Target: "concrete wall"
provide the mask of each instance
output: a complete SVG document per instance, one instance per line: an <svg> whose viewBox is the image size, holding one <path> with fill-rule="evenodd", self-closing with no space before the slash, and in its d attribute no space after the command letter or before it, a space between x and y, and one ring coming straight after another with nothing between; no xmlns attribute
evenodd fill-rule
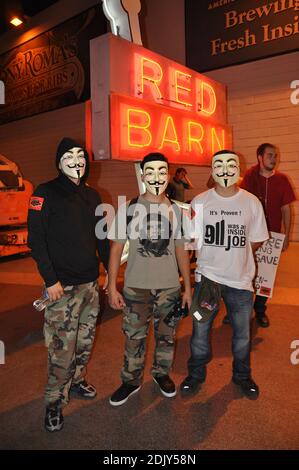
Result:
<svg viewBox="0 0 299 470"><path fill-rule="evenodd" d="M85 103L63 108L57 110L40 114L29 118L11 122L5 125L0 125L0 153L17 163L22 173L24 178L30 180L35 186L56 176L55 158L57 145L62 137L69 136L84 143L85 139Z"/></svg>
<svg viewBox="0 0 299 470"><path fill-rule="evenodd" d="M185 23L184 0L141 0L142 8L141 17L140 21L141 25L142 38L144 47L180 63L185 64Z"/></svg>
<svg viewBox="0 0 299 470"><path fill-rule="evenodd" d="M280 56L207 73L210 77L227 85L228 89L228 121L233 127L234 149L243 154L246 168L256 163L256 149L262 142L270 142L279 147L280 153L280 161L278 169L287 174L298 196L299 186L299 104L295 105L290 101L291 92L290 83L294 80L299 80L299 52ZM293 206L294 218L291 239L299 242L299 205L297 201Z"/></svg>
<svg viewBox="0 0 299 470"><path fill-rule="evenodd" d="M101 162L92 162L89 181L89 184L98 190L104 201L117 205L117 195L126 195L129 199L139 194L137 180L135 174L134 164L125 162L115 161L103 161ZM210 169L206 167L200 167L184 165L187 171L188 175L195 187L193 190L189 190L185 192L186 199L188 200L200 192L207 189L206 184L210 173ZM182 165L171 165L171 175L173 175L177 167Z"/></svg>

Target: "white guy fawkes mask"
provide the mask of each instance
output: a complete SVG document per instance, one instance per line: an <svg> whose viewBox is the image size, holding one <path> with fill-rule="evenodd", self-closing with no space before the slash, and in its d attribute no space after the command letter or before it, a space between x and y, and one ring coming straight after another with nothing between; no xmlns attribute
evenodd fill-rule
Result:
<svg viewBox="0 0 299 470"><path fill-rule="evenodd" d="M86 162L83 149L79 147L73 147L63 154L60 160L59 167L63 173L67 176L72 178L79 179L84 175L86 167Z"/></svg>
<svg viewBox="0 0 299 470"><path fill-rule="evenodd" d="M143 166L144 183L148 191L152 194L156 196L161 195L165 191L168 184L168 165L166 162L157 160L155 161L148 162Z"/></svg>
<svg viewBox="0 0 299 470"><path fill-rule="evenodd" d="M229 187L238 182L240 174L239 158L236 154L232 153L225 153L221 154L219 153L213 157L212 162L212 175L215 182L219 184L223 187Z"/></svg>

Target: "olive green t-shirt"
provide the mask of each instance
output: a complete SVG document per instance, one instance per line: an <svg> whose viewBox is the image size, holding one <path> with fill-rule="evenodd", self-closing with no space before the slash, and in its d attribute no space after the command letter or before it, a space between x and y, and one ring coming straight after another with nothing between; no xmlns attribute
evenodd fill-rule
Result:
<svg viewBox="0 0 299 470"><path fill-rule="evenodd" d="M184 245L186 241L183 236L181 216L181 210L174 204L171 205L169 201L161 204L150 202L140 195L136 200L124 205L119 208L108 234L109 239L125 244L128 239L129 243L129 252L125 276L125 287L149 289L164 289L180 286L178 268L175 252L175 246L180 245Z"/></svg>

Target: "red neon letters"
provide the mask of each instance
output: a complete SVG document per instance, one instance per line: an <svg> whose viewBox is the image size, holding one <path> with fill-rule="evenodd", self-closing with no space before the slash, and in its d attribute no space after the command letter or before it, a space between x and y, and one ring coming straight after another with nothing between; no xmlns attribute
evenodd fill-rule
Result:
<svg viewBox="0 0 299 470"><path fill-rule="evenodd" d="M216 151L231 146L231 134L228 126L214 123L204 118L200 118L188 112L151 103L147 101L121 95L113 94L110 101L112 141L112 158L117 158L120 154L124 160L138 159L146 153L158 150L165 153L171 162L199 164L209 163L211 155Z"/></svg>
<svg viewBox="0 0 299 470"><path fill-rule="evenodd" d="M217 105L217 100L214 88L208 81L208 79L204 80L202 76L195 72L193 74L187 73L188 69L177 64L176 67L172 65L168 65L165 72L161 65L156 61L136 53L134 62L135 70L134 78L135 80L134 92L135 96L141 98L171 107L175 107L205 116L210 116L215 113Z"/></svg>
<svg viewBox="0 0 299 470"><path fill-rule="evenodd" d="M226 91L223 85L184 66L134 44L111 38L112 66L110 70L110 126L111 130L110 141L110 154L113 159L128 160L138 160L151 151L159 151L166 154L171 162L202 165L210 163L211 155L216 151L231 146L232 137L230 128L226 123Z"/></svg>

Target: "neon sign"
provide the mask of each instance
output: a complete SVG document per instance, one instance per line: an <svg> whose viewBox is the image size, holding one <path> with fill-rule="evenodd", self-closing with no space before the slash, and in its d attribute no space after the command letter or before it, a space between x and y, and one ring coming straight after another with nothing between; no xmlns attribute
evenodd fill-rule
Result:
<svg viewBox="0 0 299 470"><path fill-rule="evenodd" d="M213 115L217 107L217 100L215 91L212 85L205 79L197 73L192 74L184 72L185 67L181 66L180 69L171 65L167 66L167 76L160 63L136 53L134 63L134 92L135 96L162 104L179 108L205 115Z"/></svg>
<svg viewBox="0 0 299 470"><path fill-rule="evenodd" d="M141 158L150 151L159 151L165 153L171 162L202 165L210 163L211 155L216 151L231 146L232 140L231 128L226 123L226 91L223 85L182 65L129 42L108 34L91 41L91 51L95 59L91 61L93 125L93 151L96 159L107 158L135 161ZM107 127L106 119L110 124L110 128Z"/></svg>
<svg viewBox="0 0 299 470"><path fill-rule="evenodd" d="M110 99L111 121L111 157L118 160L120 154L124 160L135 160L146 153L159 150L167 155L170 161L175 162L199 164L209 163L211 155L218 150L225 148L229 144L230 136L229 126L220 124L213 124L205 118L198 117L174 108L162 107L144 100L117 94L112 94Z"/></svg>

